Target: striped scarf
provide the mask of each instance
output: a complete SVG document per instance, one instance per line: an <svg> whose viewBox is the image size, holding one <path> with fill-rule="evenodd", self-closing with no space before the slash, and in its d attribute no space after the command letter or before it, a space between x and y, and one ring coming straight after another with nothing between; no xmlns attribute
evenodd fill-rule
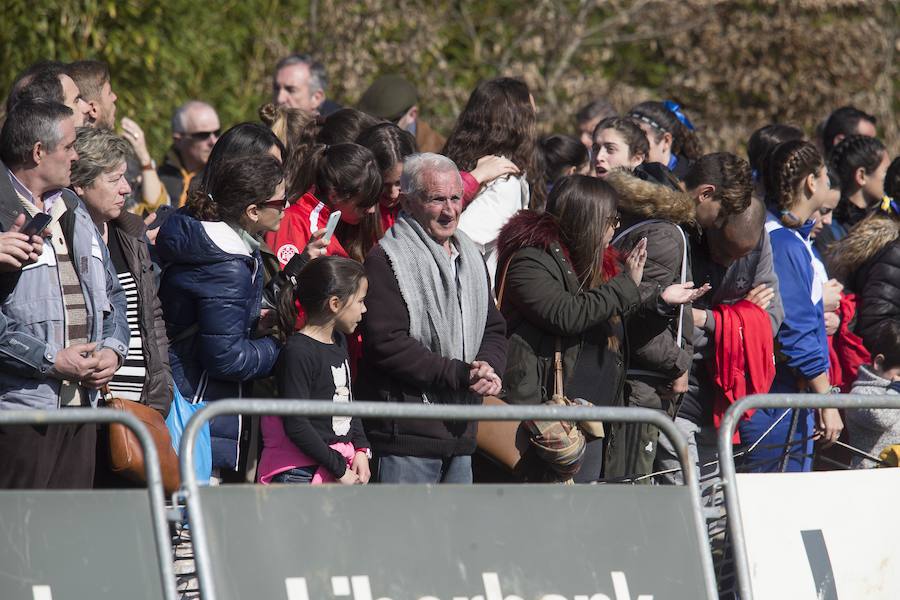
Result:
<svg viewBox="0 0 900 600"><path fill-rule="evenodd" d="M51 234L49 241L55 253L57 277L50 276L49 284L56 279L60 288L63 302L64 339L61 347L67 347L78 344L83 344L89 342L89 333L87 307L77 270L70 257L67 244L59 220L68 208L60 197L53 205L50 212L53 219L48 229ZM82 406L87 404L87 396L77 382L63 381L60 390L60 407ZM32 217L41 211L17 191L24 210Z"/></svg>

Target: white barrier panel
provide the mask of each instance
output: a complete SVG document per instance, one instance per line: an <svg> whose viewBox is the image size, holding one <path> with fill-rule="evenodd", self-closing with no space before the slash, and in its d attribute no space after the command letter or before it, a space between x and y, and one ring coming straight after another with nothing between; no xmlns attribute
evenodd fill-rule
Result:
<svg viewBox="0 0 900 600"><path fill-rule="evenodd" d="M786 474L737 474L737 485L754 599L789 598L793 600L828 600L864 598L868 600L895 600L900 598L900 524L895 507L900 495L900 469L875 469L871 470Z"/></svg>

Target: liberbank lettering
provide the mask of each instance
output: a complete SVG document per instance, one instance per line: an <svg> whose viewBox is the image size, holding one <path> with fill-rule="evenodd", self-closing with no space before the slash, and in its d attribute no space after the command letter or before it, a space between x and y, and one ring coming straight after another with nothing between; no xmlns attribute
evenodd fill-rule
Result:
<svg viewBox="0 0 900 600"><path fill-rule="evenodd" d="M501 587L501 580L497 573L488 572L482 573L483 593L479 590L475 596L457 595L440 598L431 595L419 596L417 600L570 600L568 596L552 593L542 593L538 596L505 595ZM362 575L358 576L331 576L331 594L336 598L350 598L354 600L393 600L387 597L374 597L369 576ZM588 592L572 596L571 600L654 600L653 595L639 595L632 598L625 573L620 571L610 572L612 595L598 592ZM302 577L285 578L287 600L322 600L320 595L310 595L306 579ZM416 598L416 594L410 594L409 598Z"/></svg>

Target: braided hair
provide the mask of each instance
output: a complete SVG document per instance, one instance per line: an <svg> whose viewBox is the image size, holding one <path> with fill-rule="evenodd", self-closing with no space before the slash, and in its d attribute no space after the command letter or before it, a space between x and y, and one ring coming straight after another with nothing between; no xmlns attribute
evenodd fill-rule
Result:
<svg viewBox="0 0 900 600"><path fill-rule="evenodd" d="M885 156L886 149L883 143L876 138L860 135L854 135L845 138L831 151L830 161L842 184L842 196L849 196L856 192L857 187L855 173L860 168L864 168L866 174L870 174L876 170Z"/></svg>
<svg viewBox="0 0 900 600"><path fill-rule="evenodd" d="M766 172L766 201L769 206L777 210L781 217L782 224L791 228L797 228L803 224L790 212L797 202L797 190L806 177L814 175L824 167L824 161L820 153L811 142L800 140L790 140L777 145L769 154Z"/></svg>

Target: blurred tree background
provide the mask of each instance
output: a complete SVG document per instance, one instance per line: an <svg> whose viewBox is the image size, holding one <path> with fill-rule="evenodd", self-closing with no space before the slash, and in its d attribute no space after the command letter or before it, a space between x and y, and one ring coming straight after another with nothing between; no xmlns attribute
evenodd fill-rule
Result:
<svg viewBox="0 0 900 600"><path fill-rule="evenodd" d="M811 134L831 109L850 102L878 116L880 133L896 154L900 142L894 116L900 105L900 73L896 60L900 46L900 3L896 0L553 0L356 0L351 2L308 0L169 0L150 2L135 0L0 0L4 20L0 30L0 89L7 90L18 72L36 60L98 58L110 63L120 116L132 116L145 130L154 155L160 159L168 143L170 115L175 107L191 97L207 100L218 109L224 127L256 117L256 108L269 98L271 68L278 58L292 51L313 52L326 64L329 74L328 97L352 106L374 77L385 72L400 72L418 85L423 116L446 135L477 80L500 75L522 76L534 91L543 132L572 132L574 110L592 99L604 96L621 111L644 99L675 99L692 119L706 148L740 151L752 129L773 120L797 124Z"/></svg>

